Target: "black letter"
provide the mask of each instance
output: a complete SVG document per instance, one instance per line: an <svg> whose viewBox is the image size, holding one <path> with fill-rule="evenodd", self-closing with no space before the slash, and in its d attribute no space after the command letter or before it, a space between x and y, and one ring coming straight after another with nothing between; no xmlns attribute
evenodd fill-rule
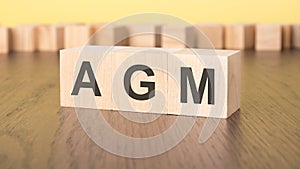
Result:
<svg viewBox="0 0 300 169"><path fill-rule="evenodd" d="M81 88L92 88L95 96L101 96L101 94L92 69L91 66L90 62L84 61L82 64L77 78L72 92L71 95L78 95L80 87ZM83 82L83 78L84 78L85 71L86 71L90 80L90 82Z"/></svg>
<svg viewBox="0 0 300 169"><path fill-rule="evenodd" d="M193 98L195 104L196 103L201 104L204 90L205 89L206 79L208 79L208 104L214 104L214 69L203 69L202 77L201 78L200 85L198 90L197 92L196 86L192 72L192 70L191 68L181 67L181 103L187 103L187 78L188 78L190 85Z"/></svg>
<svg viewBox="0 0 300 169"><path fill-rule="evenodd" d="M152 69L145 65L133 65L126 71L124 79L124 86L126 91L129 96L137 100L146 100L151 98L155 96L155 92L151 92L155 90L155 83L153 82L145 82L141 81L140 86L142 87L146 87L148 88L148 92L144 94L138 94L133 91L130 82L132 74L136 71L141 70L139 71L143 71L149 76L154 76L154 71L153 73Z"/></svg>

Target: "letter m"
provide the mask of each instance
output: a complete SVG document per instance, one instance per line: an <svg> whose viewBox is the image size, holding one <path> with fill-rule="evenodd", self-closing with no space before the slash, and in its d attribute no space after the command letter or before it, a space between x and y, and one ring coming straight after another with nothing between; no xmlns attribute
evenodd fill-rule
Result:
<svg viewBox="0 0 300 169"><path fill-rule="evenodd" d="M214 90L215 86L214 79L214 69L208 69L204 68L203 71L200 83L198 90L196 88L196 84L193 75L192 69L189 67L181 67L181 103L187 103L187 81L189 81L190 86L193 99L194 103L201 104L205 87L206 83L207 80L208 82L208 104L214 104Z"/></svg>

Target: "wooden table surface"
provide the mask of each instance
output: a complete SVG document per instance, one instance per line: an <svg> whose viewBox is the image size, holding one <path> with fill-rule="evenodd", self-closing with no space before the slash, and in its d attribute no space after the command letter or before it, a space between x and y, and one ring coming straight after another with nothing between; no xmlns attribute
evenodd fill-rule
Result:
<svg viewBox="0 0 300 169"><path fill-rule="evenodd" d="M97 146L85 133L78 122L76 114L73 108L61 108L59 104L59 58L57 53L38 53L34 54L16 53L8 55L0 56L0 169L28 168L37 169L52 168L56 169L99 168L119 169L124 168L210 168L276 168L280 169L287 168L300 168L300 51L286 51L281 53L259 52L245 52L242 57L242 75L241 110L226 120L221 120L218 127L210 139L202 144L198 143L199 134L206 118L197 118L194 126L185 138L174 148L164 153L154 157L140 159L124 158L108 152ZM124 134L133 137L146 137L156 135L173 123L177 116L167 115L162 115L155 121L148 124L140 124L131 122L122 117L118 112L106 111L102 113L107 120L115 129Z"/></svg>

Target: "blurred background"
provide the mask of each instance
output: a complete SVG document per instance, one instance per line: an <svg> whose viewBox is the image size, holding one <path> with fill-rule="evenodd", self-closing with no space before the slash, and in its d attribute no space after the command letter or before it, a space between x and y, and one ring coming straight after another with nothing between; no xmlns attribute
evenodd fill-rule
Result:
<svg viewBox="0 0 300 169"><path fill-rule="evenodd" d="M270 168L274 169L291 168L295 169L300 167L300 106L300 4L300 0L0 0L0 150L0 169L81 169L93 168L97 169L144 168L222 168L237 169ZM126 158L111 153L99 147L92 141L81 127L74 108L61 107L60 69L59 50L86 45L88 41L97 45L113 45L141 47L160 47L183 48L190 46L197 48L236 49L241 51L241 72L240 109L228 118L220 121L216 129L207 142L199 145L199 136L206 123L206 118L199 117L188 135L175 147L158 156L140 159ZM163 115L151 123L134 123L115 111L110 110L101 112L109 124L119 132L129 137L143 138L155 136L167 130L177 120L178 116ZM147 24L106 25L129 15L156 12L180 18L190 23L190 26L182 25L167 25L166 22ZM141 149L137 146L134 150L122 149L133 153ZM179 37L180 42L165 36ZM160 140L164 143L169 143L169 138ZM140 32L147 32L147 34L137 34ZM177 128L179 134L183 129Z"/></svg>
<svg viewBox="0 0 300 169"><path fill-rule="evenodd" d="M208 1L206 0L162 0L128 0L124 1L114 0L87 0L83 1L63 0L8 0L1 0L0 11L0 25L13 26L18 24L37 23L51 23L49 24L64 22L82 22L86 23L95 22L109 22L135 13L152 12L157 12L166 13L180 17L192 23L201 22L219 22L223 23L246 22L270 22L291 23L300 22L299 12L300 0L213 0Z"/></svg>

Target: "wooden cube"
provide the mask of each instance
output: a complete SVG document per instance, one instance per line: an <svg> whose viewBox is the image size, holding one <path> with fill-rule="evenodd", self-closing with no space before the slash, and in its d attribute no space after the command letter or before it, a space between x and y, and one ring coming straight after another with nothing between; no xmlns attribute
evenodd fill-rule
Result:
<svg viewBox="0 0 300 169"><path fill-rule="evenodd" d="M106 52L110 50L110 47L86 46L82 48L74 48L70 49L60 50L60 94L61 106L68 107L92 108L96 109L99 108L108 110L112 110L111 95L111 73L110 69L111 65L111 55L109 54L106 55ZM89 62L91 67L99 89L100 91L101 97L95 97L95 92L90 88L82 88L78 91L77 95L73 93L76 80L77 82L79 72L82 66L83 61ZM82 82L90 82L91 78L85 70L84 75ZM89 99L87 98L96 98L94 99Z"/></svg>
<svg viewBox="0 0 300 169"><path fill-rule="evenodd" d="M112 51L112 68L111 66L112 73L112 96L113 110L139 112L163 113L167 113L166 106L167 99L163 97L167 95L167 81L168 77L167 72L167 53L162 51L158 48L123 48L123 49ZM152 69L154 75L147 74L145 70L147 68L142 68L142 70L138 70L129 77L132 90L138 95L139 99L132 97L128 94L130 89L125 87L125 79L129 69L136 65L142 65ZM142 99L148 96L141 96L149 92L149 87L151 88L149 83L153 83L151 85L155 86L155 92L151 94L155 94L152 98L150 92L148 98L151 97L150 99ZM144 87L142 83L147 83Z"/></svg>
<svg viewBox="0 0 300 169"><path fill-rule="evenodd" d="M91 37L92 31L89 25L68 25L63 29L65 29L64 36L64 48L69 48L81 46L89 44L89 41Z"/></svg>
<svg viewBox="0 0 300 169"><path fill-rule="evenodd" d="M12 41L11 40L12 46L12 50L16 52L32 52L36 51L37 39L36 41L37 35L36 26L34 25L21 25L19 26L13 27L11 31Z"/></svg>
<svg viewBox="0 0 300 169"><path fill-rule="evenodd" d="M137 25L130 25L128 26L130 35L130 46L139 47L160 47L161 45L161 26L159 25L152 25L148 24L140 25L135 24Z"/></svg>
<svg viewBox="0 0 300 169"><path fill-rule="evenodd" d="M254 49L255 29L255 28L254 24L230 24L225 26L225 48L228 49L237 49L241 50Z"/></svg>
<svg viewBox="0 0 300 169"><path fill-rule="evenodd" d="M0 54L7 54L9 51L9 31L7 27L0 27Z"/></svg>
<svg viewBox="0 0 300 169"><path fill-rule="evenodd" d="M182 48L189 47L191 48L196 46L196 35L195 28L191 26L175 25L163 25L162 28L161 42L161 46L164 48Z"/></svg>
<svg viewBox="0 0 300 169"><path fill-rule="evenodd" d="M211 49L213 48L218 49L223 49L223 44L224 32L223 25L215 23L200 23L194 26L198 29L197 34L197 46L198 48ZM210 42L207 41L207 37L208 39ZM205 36L202 35L204 34Z"/></svg>
<svg viewBox="0 0 300 169"><path fill-rule="evenodd" d="M199 116L222 118L226 118L235 112L240 108L240 55L239 51L206 49L188 49L179 51L169 55L168 64L168 74L173 76L168 79L168 114ZM201 81L203 80L205 69L211 72L206 71L211 78L206 81ZM203 90L202 101L201 98L200 89L201 84L205 87ZM212 92L209 92L210 88Z"/></svg>
<svg viewBox="0 0 300 169"><path fill-rule="evenodd" d="M282 48L282 30L280 25L278 24L258 24L257 23L256 28L255 48L258 51L280 51Z"/></svg>
<svg viewBox="0 0 300 169"><path fill-rule="evenodd" d="M89 25L91 28L91 32L92 34L96 33L96 32L101 30L107 23L94 23Z"/></svg>
<svg viewBox="0 0 300 169"><path fill-rule="evenodd" d="M47 52L57 52L58 50L63 48L63 46L64 40L63 42L64 36L64 27L60 26L52 25L42 25L37 27L37 49L38 51Z"/></svg>
<svg viewBox="0 0 300 169"><path fill-rule="evenodd" d="M285 49L289 49L291 48L292 40L292 29L291 25L285 24L286 25L282 25L282 48Z"/></svg>
<svg viewBox="0 0 300 169"><path fill-rule="evenodd" d="M98 25L99 26L94 26L94 33L91 39L91 44L93 45L97 45L104 46L102 45L109 46L128 46L129 44L129 32L127 26L117 25L107 24L109 25L102 25L104 26Z"/></svg>
<svg viewBox="0 0 300 169"><path fill-rule="evenodd" d="M296 24L292 26L292 40L293 48L300 49L300 24Z"/></svg>

